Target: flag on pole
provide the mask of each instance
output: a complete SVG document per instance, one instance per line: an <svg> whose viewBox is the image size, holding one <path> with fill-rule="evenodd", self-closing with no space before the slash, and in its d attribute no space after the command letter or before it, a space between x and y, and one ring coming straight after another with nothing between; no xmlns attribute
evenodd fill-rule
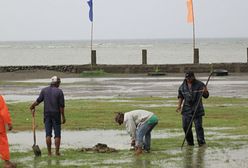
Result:
<svg viewBox="0 0 248 168"><path fill-rule="evenodd" d="M189 23L193 23L194 18L193 13L193 4L192 0L187 0L187 6L188 10L187 21Z"/></svg>
<svg viewBox="0 0 248 168"><path fill-rule="evenodd" d="M89 19L92 23L93 21L93 4L92 0L88 0L87 2L89 6L90 10L89 8Z"/></svg>

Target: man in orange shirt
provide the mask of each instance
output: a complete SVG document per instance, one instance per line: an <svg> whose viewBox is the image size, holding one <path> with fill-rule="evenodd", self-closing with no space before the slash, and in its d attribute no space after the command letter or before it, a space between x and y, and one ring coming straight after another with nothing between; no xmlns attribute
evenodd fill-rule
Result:
<svg viewBox="0 0 248 168"><path fill-rule="evenodd" d="M2 96L0 94L0 155L2 159L4 162L3 167L6 168L16 168L16 165L10 161L10 159L9 146L7 137L6 130L5 126L7 125L8 126L8 130L12 130L12 125L10 115L8 109L4 100Z"/></svg>

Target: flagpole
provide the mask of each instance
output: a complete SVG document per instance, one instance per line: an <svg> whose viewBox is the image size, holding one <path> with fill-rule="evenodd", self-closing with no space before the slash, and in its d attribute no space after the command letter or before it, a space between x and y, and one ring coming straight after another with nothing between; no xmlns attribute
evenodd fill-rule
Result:
<svg viewBox="0 0 248 168"><path fill-rule="evenodd" d="M92 55L93 45L93 20L91 23L91 53Z"/></svg>
<svg viewBox="0 0 248 168"><path fill-rule="evenodd" d="M87 2L89 6L90 10L89 8L89 19L91 22L91 41L90 44L91 42L90 46L91 44L90 49L91 55L90 53L91 57L91 68L94 63L92 63L96 61L93 61L93 0L88 0Z"/></svg>
<svg viewBox="0 0 248 168"><path fill-rule="evenodd" d="M193 53L196 45L196 40L195 40L195 17L194 17L194 5L193 4L195 4L193 3L193 0L192 0L192 16L193 16L193 19L192 22L193 22ZM194 53L193 54L194 54Z"/></svg>

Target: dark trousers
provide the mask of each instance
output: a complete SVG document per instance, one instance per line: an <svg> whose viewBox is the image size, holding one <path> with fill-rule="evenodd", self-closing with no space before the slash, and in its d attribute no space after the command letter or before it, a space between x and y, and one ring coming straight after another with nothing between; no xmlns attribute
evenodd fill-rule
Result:
<svg viewBox="0 0 248 168"><path fill-rule="evenodd" d="M194 140L192 130L192 123L190 126L190 122L192 118L193 117L183 115L182 118L182 125L185 133L185 135L189 126L188 134L187 132L186 140L189 146L190 145L194 145ZM204 134L204 130L202 124L202 116L198 116L200 117L195 117L193 121L194 122L197 138L198 145L200 146L206 143L205 141Z"/></svg>

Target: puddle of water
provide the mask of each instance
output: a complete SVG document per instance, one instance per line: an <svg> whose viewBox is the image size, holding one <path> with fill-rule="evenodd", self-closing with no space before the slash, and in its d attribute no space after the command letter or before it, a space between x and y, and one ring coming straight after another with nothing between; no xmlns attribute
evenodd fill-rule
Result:
<svg viewBox="0 0 248 168"><path fill-rule="evenodd" d="M75 131L71 131L65 130L63 131L62 132L62 142L61 146L63 146L63 148L72 148L91 147L98 143L102 143L106 144L110 147L112 147L118 149L129 149L130 147L130 138L128 134L127 134L125 130L97 130ZM11 149L19 151L23 151L30 150L32 145L33 145L33 137L32 132L28 131L22 131L24 132L10 133L8 134L9 142L11 145ZM171 133L163 130L159 130L157 131L153 131L152 136L154 138L167 138L177 136L179 135L176 133ZM43 131L37 131L36 133L37 139L37 143L41 149L46 147L45 140L45 132Z"/></svg>
<svg viewBox="0 0 248 168"><path fill-rule="evenodd" d="M115 130L99 130L77 131L70 131L64 130L66 131L62 131L62 141L61 146L63 146L63 148L72 148L91 147L98 143L103 143L107 144L111 147L119 149L128 149L130 145L129 140L130 142L130 139L128 135L123 131ZM24 132L10 133L8 135L10 145L11 143L11 148L14 150L19 150L23 151L30 150L33 144L33 137L32 132L28 131L22 131ZM41 149L46 147L45 138L45 132L43 131L37 131L36 134L37 139L37 143Z"/></svg>
<svg viewBox="0 0 248 168"><path fill-rule="evenodd" d="M62 145L61 143L62 148L75 148L75 149L83 147L88 147L86 148L92 147L98 143L102 143L106 144L110 147L118 149L130 149L130 138L128 134L127 134L125 130L94 130L76 131L62 130ZM33 140L33 135L31 131L21 131L23 132L11 133L8 134L9 142L11 145L11 150L22 151L32 150ZM247 138L248 136L235 135L231 135L223 133L218 132L218 130L232 129L234 128L218 128L214 127L205 129L205 135L209 136L209 140L213 139L215 140L223 138L238 139L243 138ZM177 137L184 135L182 129L165 129L163 130L154 130L152 133L152 139L163 139ZM37 139L37 143L40 148L46 148L45 137L45 131L37 131L36 133Z"/></svg>
<svg viewBox="0 0 248 168"><path fill-rule="evenodd" d="M102 143L106 144L110 147L118 149L129 149L130 147L130 138L128 134L127 134L125 130L97 130L75 131L71 131L66 130L62 131L62 142L61 144L62 148L75 148L88 147L92 147L98 143ZM8 134L9 142L11 145L11 149L14 150L19 151L23 151L32 150L33 140L33 135L31 131L21 131L23 132L11 133ZM180 131L179 133L174 132L170 132L170 130L154 130L152 133L152 138L156 139L165 138L175 137L184 134ZM43 131L37 131L36 134L37 140L37 144L38 144L40 148L46 148L45 139L45 132Z"/></svg>

